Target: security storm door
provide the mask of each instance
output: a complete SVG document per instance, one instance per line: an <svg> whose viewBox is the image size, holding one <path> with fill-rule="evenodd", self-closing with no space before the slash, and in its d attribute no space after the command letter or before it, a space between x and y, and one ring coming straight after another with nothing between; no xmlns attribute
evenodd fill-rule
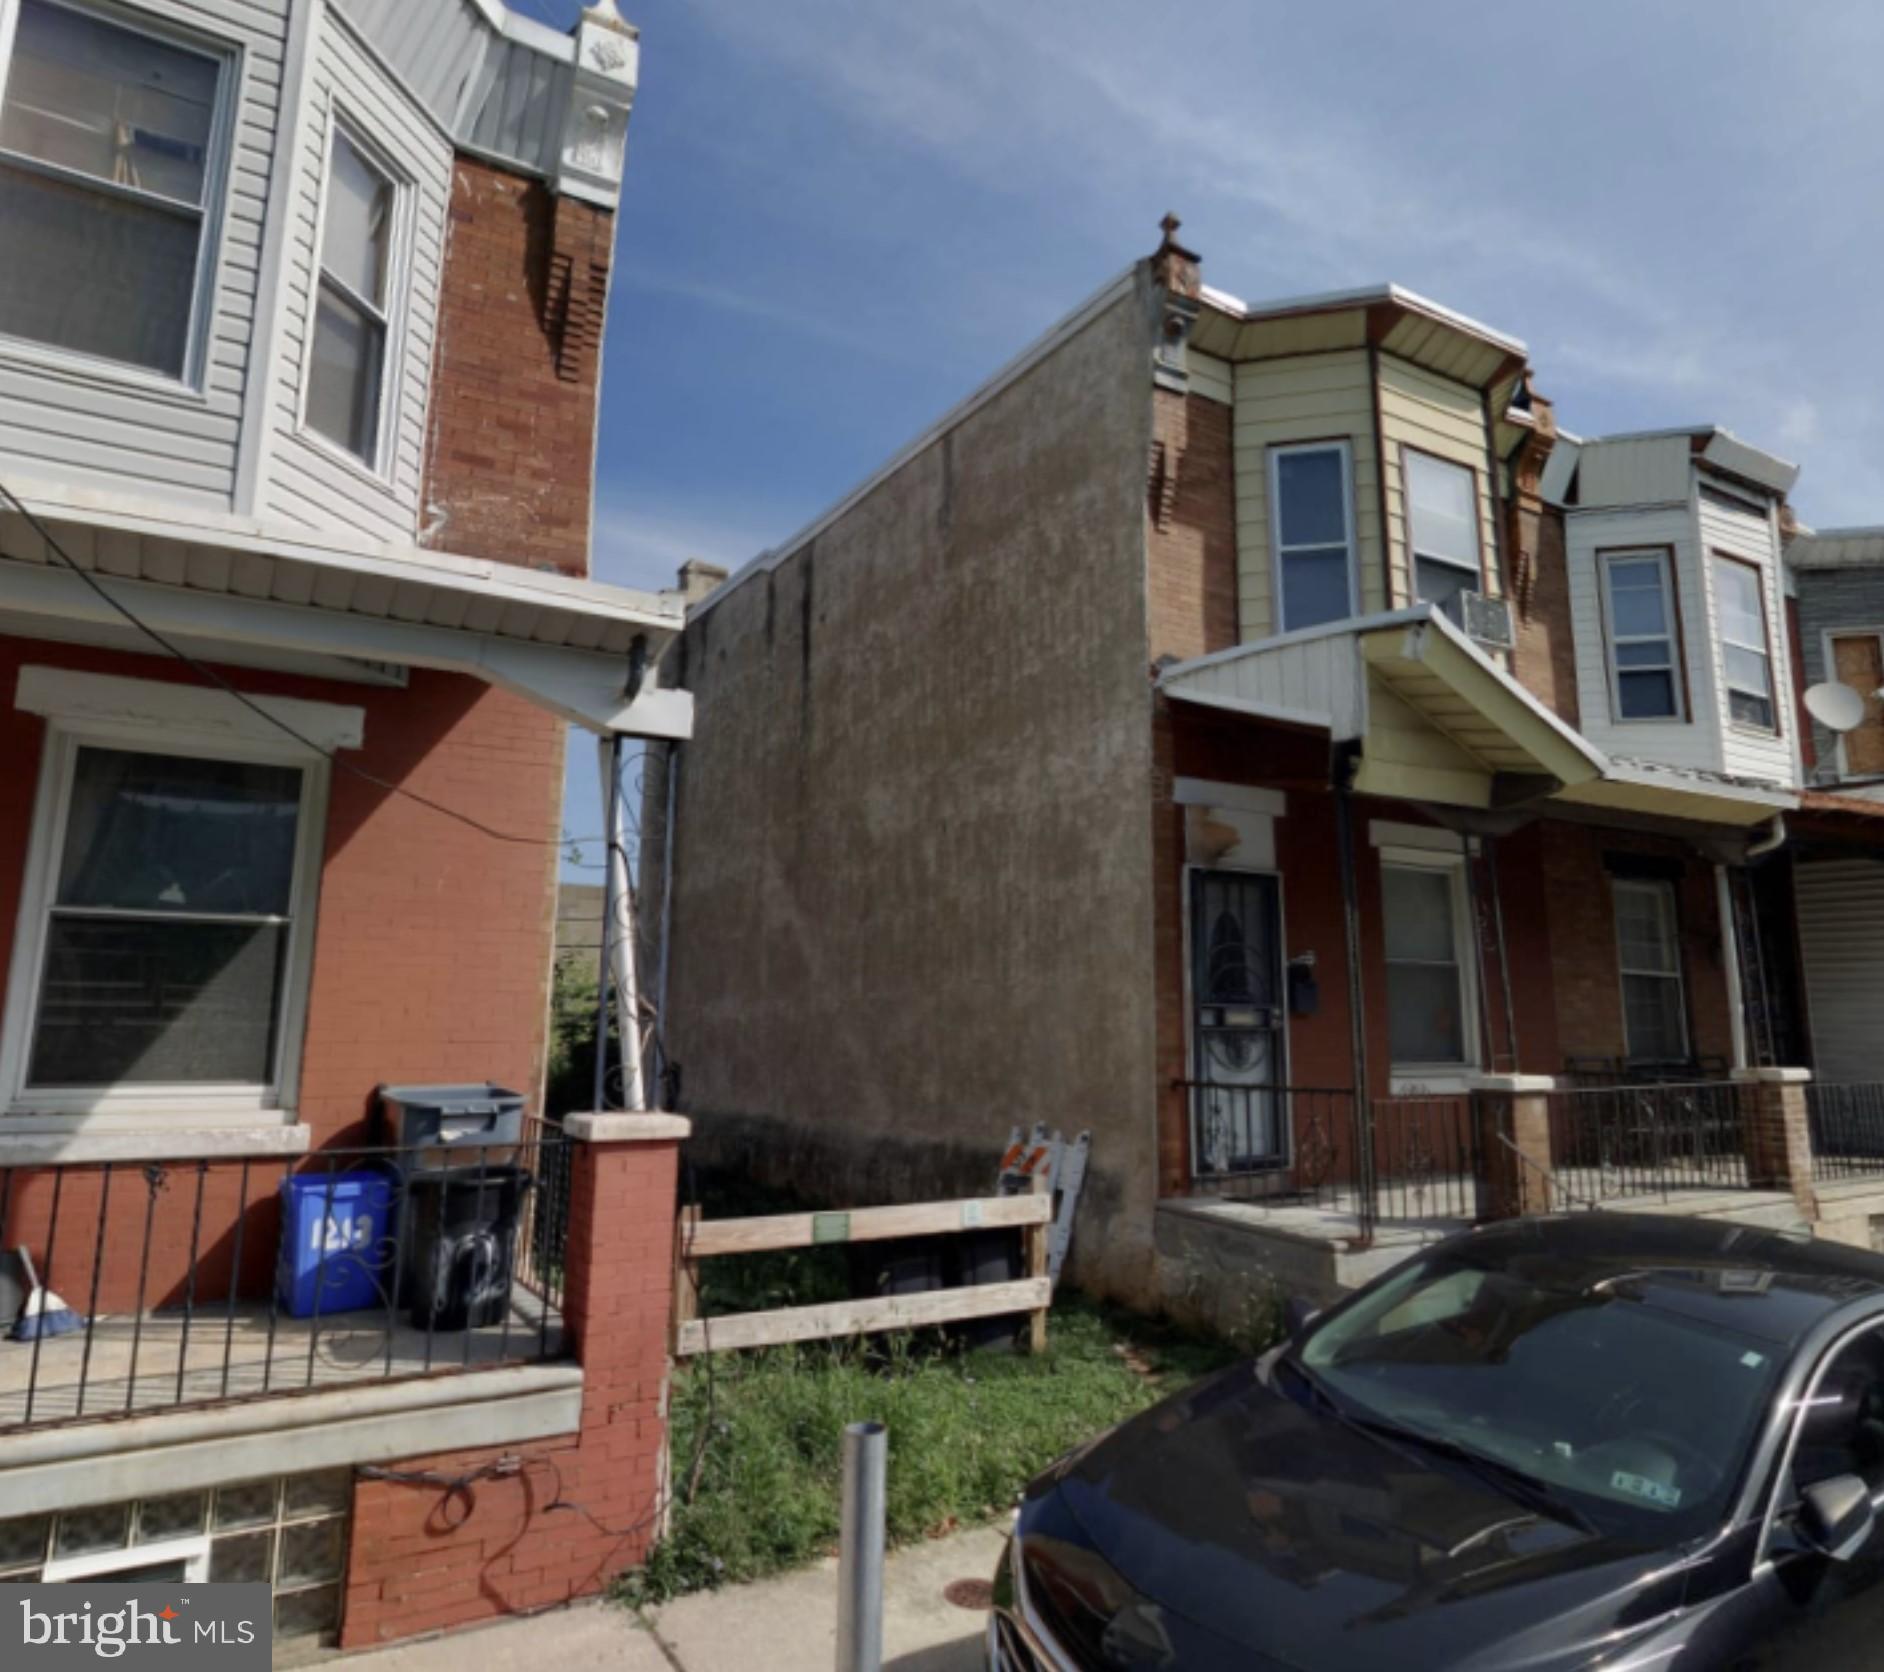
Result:
<svg viewBox="0 0 1884 1672"><path fill-rule="evenodd" d="M1194 1169L1201 1175L1283 1168L1289 1159L1282 1090L1285 1020L1279 925L1279 881L1274 876L1222 871L1194 871L1191 898L1192 1121Z"/></svg>

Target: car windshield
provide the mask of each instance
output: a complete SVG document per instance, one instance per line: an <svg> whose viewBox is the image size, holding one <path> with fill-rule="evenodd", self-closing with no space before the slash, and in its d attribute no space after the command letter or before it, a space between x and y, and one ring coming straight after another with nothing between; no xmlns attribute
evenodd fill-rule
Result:
<svg viewBox="0 0 1884 1672"><path fill-rule="evenodd" d="M1665 1536L1720 1512L1769 1397L1783 1356L1771 1341L1698 1321L1641 1299L1626 1278L1577 1289L1541 1285L1515 1273L1448 1256L1419 1262L1326 1320L1298 1348L1300 1362L1347 1415L1469 1452L1527 1476L1582 1513L1615 1527Z"/></svg>

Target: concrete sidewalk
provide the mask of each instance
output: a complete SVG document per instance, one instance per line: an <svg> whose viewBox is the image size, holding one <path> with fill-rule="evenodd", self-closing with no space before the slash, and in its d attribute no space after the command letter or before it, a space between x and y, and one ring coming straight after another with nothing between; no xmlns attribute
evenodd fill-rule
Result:
<svg viewBox="0 0 1884 1672"><path fill-rule="evenodd" d="M830 1559L814 1568L762 1582L688 1597L638 1615L613 1604L593 1603L353 1658L373 1672L460 1672L474 1664L483 1672L757 1672L830 1672L835 1660L836 1562ZM951 1604L942 1593L954 1580L989 1580L1005 1537L1005 1528L981 1528L896 1552L886 1562L884 1666L887 1672L980 1672L986 1614Z"/></svg>

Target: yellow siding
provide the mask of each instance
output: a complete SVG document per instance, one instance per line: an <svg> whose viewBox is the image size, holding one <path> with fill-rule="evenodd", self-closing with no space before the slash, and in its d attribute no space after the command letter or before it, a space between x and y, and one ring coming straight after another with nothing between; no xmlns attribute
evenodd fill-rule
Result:
<svg viewBox="0 0 1884 1672"><path fill-rule="evenodd" d="M1386 608L1382 577L1377 456L1374 445L1374 412L1365 350L1351 350L1264 362L1246 362L1235 365L1235 457L1241 633L1245 643L1276 631L1270 546L1267 453L1272 445L1343 437L1351 444L1353 509L1364 612Z"/></svg>
<svg viewBox="0 0 1884 1672"><path fill-rule="evenodd" d="M1487 591L1496 596L1501 590L1494 536L1494 505L1487 473L1486 431L1479 391L1383 353L1379 358L1381 426L1385 454L1386 500L1393 608L1413 601L1399 448L1409 446L1474 470L1479 490L1481 558Z"/></svg>

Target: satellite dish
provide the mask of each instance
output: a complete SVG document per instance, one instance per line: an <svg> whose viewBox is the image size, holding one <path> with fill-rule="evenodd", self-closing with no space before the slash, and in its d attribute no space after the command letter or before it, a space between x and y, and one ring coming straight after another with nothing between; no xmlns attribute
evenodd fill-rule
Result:
<svg viewBox="0 0 1884 1672"><path fill-rule="evenodd" d="M1866 710L1866 698L1853 687L1836 680L1810 686L1803 694L1804 705L1811 716L1827 729L1840 734L1850 732L1864 722Z"/></svg>

